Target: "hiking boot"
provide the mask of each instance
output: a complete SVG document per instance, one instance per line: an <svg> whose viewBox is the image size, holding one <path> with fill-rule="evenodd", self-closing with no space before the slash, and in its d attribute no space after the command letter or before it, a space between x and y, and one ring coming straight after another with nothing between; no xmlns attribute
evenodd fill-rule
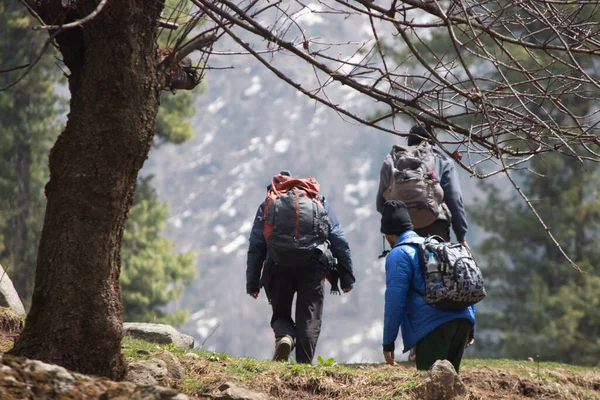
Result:
<svg viewBox="0 0 600 400"><path fill-rule="evenodd" d="M283 361L287 362L293 346L293 339L289 336L284 336L276 341L276 346L275 353L273 357L273 361Z"/></svg>

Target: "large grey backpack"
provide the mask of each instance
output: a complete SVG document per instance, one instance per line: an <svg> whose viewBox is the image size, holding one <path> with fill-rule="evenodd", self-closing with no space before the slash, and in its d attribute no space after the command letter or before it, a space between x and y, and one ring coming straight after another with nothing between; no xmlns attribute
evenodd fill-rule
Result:
<svg viewBox="0 0 600 400"><path fill-rule="evenodd" d="M459 243L453 243L445 242L440 236L431 236L425 239L421 238L414 238L398 244L394 247L406 244L416 245L419 249L419 255L420 265L425 283L425 293L418 289L412 288L430 304L442 310L454 310L463 309L482 300L486 295L482 273L475 260L469 248ZM426 266L430 252L438 262L438 271L428 272ZM441 273L442 283L434 282L433 274L437 272Z"/></svg>
<svg viewBox="0 0 600 400"><path fill-rule="evenodd" d="M435 172L435 156L429 143L423 142L417 146L394 145L390 153L393 163L391 177L388 187L383 191L384 200L400 200L406 204L413 225L416 229L427 227L440 217L441 206L445 195Z"/></svg>

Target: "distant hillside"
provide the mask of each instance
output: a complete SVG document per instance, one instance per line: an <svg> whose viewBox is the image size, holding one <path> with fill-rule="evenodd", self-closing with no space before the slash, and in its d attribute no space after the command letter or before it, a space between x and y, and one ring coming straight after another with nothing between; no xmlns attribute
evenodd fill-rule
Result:
<svg viewBox="0 0 600 400"><path fill-rule="evenodd" d="M142 174L155 174L154 182L162 199L168 201L172 215L167 234L181 251L196 250L199 277L173 308L189 308L192 317L182 329L208 348L234 355L267 358L271 357L274 342L270 325L270 308L263 294L255 301L245 294L245 266L248 235L258 206L264 199L265 189L272 175L283 169L290 169L295 176L315 176L321 184L322 191L340 219L350 242L357 279L355 290L341 297L327 295L323 328L316 354L345 362L379 361L383 313L384 263L376 257L381 253L382 240L379 230L379 216L375 210L375 199L381 162L393 144L402 139L349 122L333 111L307 98L280 80L250 57L231 56L210 59L213 66L234 66L232 70L210 71L206 81L206 93L199 97L194 121L195 139L182 146L166 145L152 152ZM343 42L349 31L357 29L352 20L339 19L339 24L328 24L320 17L312 20L310 35ZM367 116L379 108L377 104L361 102L347 87L338 87L327 92L333 100L347 105L358 115ZM308 88L319 87L311 69L303 68L293 56L280 54L277 59L285 72ZM462 183L467 192L475 186L473 180L464 175ZM223 50L235 49L232 45L224 44Z"/></svg>

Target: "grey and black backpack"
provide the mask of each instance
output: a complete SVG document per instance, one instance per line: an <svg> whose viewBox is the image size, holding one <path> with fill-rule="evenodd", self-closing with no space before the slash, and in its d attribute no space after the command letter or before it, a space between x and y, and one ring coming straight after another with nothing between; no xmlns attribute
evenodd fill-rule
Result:
<svg viewBox="0 0 600 400"><path fill-rule="evenodd" d="M327 264L333 259L328 243L329 227L328 215L323 205L323 198L318 195L319 185L314 178L299 179L280 175L274 178L267 192L267 196L264 204L263 231L269 253L270 259L277 264L289 267L305 267L317 262Z"/></svg>
<svg viewBox="0 0 600 400"><path fill-rule="evenodd" d="M469 248L459 243L444 242L440 236L431 236L422 240L418 240L402 242L394 247L404 244L410 244L418 247L420 264L425 283L425 294L415 288L411 288L421 295L431 305L443 310L454 310L463 309L479 302L486 296L483 276ZM442 285L436 285L433 281L433 273L427 271L426 265L429 253L432 253L438 262L438 269L442 279Z"/></svg>
<svg viewBox="0 0 600 400"><path fill-rule="evenodd" d="M441 208L444 196L444 192L435 173L435 157L431 145L425 141L417 146L394 145L390 154L393 161L393 168L389 184L383 193L384 200L400 200L406 204L413 226L417 229L429 226L440 217Z"/></svg>

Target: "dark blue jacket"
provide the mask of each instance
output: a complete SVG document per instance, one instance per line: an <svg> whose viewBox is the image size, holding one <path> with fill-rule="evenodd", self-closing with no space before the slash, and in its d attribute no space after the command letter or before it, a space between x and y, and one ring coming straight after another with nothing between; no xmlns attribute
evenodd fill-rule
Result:
<svg viewBox="0 0 600 400"><path fill-rule="evenodd" d="M426 292L423 274L419 262L419 256L417 247L412 245L402 245L392 249L386 259L386 282L383 345L388 347L395 342L400 328L402 329L402 338L405 352L409 351L412 347L430 332L444 323L452 320L464 318L470 320L475 326L475 306L456 311L441 310L429 305L421 295L410 288L415 288L422 293ZM403 242L411 238L419 237L414 231L410 230L404 232L398 239L396 244Z"/></svg>
<svg viewBox="0 0 600 400"><path fill-rule="evenodd" d="M437 149L433 148L435 159L435 165L436 173L439 177L441 187L444 191L444 202L450 211L452 216L451 221L452 227L458 241L464 241L468 227L461 189L458 175L452 160L447 157ZM392 156L388 154L382 166L382 177L377 195L376 202L377 210L381 213L385 200L382 193L388 188L390 182L385 182L383 171L389 171L393 165ZM386 176L391 174L387 173Z"/></svg>
<svg viewBox="0 0 600 400"><path fill-rule="evenodd" d="M261 274L265 261L268 267L275 267L269 261L266 241L263 235L263 229L264 201L258 208L249 239L249 246L247 256L246 285L247 293L251 293L258 292L261 286ZM337 217L327 202L322 198L324 209L327 211L330 228L330 232L328 238L331 244L331 250L334 257L337 258L338 263L337 267L339 274L340 282L342 289L348 288L352 288L355 281L349 244L345 236L341 225ZM317 264L312 267L319 268L324 267Z"/></svg>

